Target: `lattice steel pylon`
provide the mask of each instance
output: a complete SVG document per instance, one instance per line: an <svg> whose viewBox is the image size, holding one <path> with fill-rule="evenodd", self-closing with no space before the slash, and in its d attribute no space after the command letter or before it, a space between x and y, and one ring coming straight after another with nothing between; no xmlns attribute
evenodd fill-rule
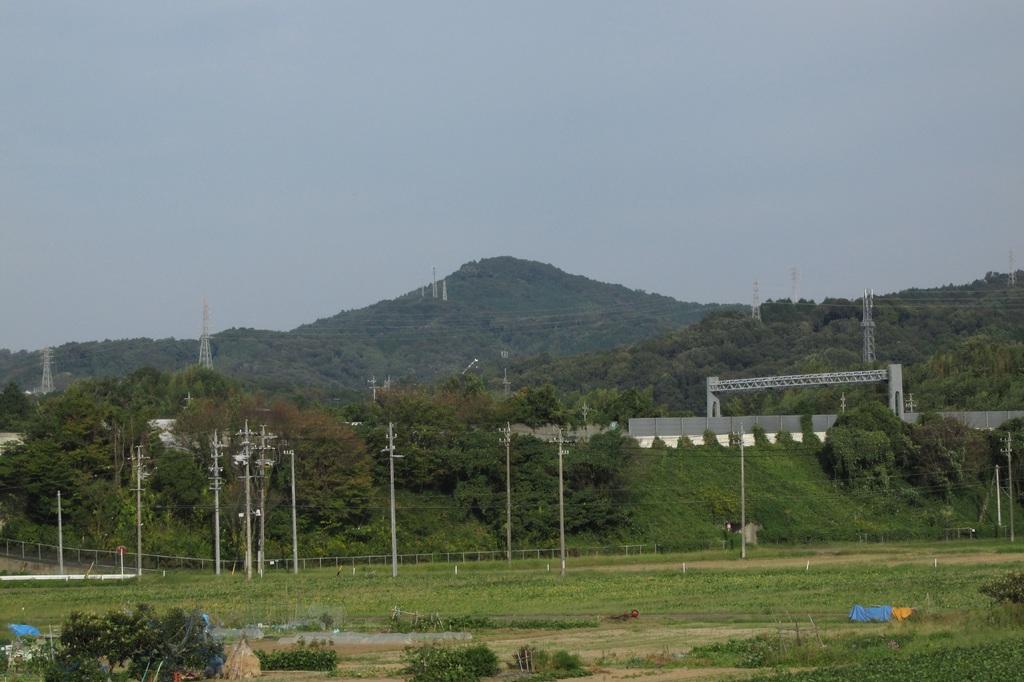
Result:
<svg viewBox="0 0 1024 682"><path fill-rule="evenodd" d="M1009 252L1009 265L1008 284L1011 288L1015 287L1016 281L1016 271L1014 253L1012 249Z"/></svg>
<svg viewBox="0 0 1024 682"><path fill-rule="evenodd" d="M759 284L756 279L753 283L753 289L751 311L752 319L759 322L761 321L761 315L759 293Z"/></svg>
<svg viewBox="0 0 1024 682"><path fill-rule="evenodd" d="M862 321L861 325L863 332L863 362L870 363L876 361L875 350L875 340L874 336L875 324L872 318L873 306L873 290L869 289L864 289Z"/></svg>
<svg viewBox="0 0 1024 682"><path fill-rule="evenodd" d="M203 316L202 333L200 339L199 366L208 369L212 369L213 365L209 339L209 308L205 297L203 303Z"/></svg>
<svg viewBox="0 0 1024 682"><path fill-rule="evenodd" d="M40 394L46 394L53 392L54 388L52 373L52 351L50 347L45 347L42 351L42 362L43 360Z"/></svg>

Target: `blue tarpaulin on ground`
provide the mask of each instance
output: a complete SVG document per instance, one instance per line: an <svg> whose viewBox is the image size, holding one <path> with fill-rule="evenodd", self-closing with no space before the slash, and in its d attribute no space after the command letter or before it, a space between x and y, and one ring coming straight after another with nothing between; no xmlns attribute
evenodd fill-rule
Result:
<svg viewBox="0 0 1024 682"><path fill-rule="evenodd" d="M20 637L25 636L38 637L42 635L39 630L33 626L21 624L9 624L8 628L15 636Z"/></svg>
<svg viewBox="0 0 1024 682"><path fill-rule="evenodd" d="M888 605L864 607L856 603L851 609L849 615L850 620L856 622L887 622L891 620L892 616L892 607Z"/></svg>

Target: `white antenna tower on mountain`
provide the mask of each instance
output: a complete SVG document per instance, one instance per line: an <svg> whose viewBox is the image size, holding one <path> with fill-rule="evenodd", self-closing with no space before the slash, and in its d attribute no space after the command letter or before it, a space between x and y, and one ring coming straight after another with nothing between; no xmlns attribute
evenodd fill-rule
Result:
<svg viewBox="0 0 1024 682"><path fill-rule="evenodd" d="M791 289L791 302L795 304L800 299L798 298L799 292L799 270L795 267L790 267Z"/></svg>
<svg viewBox="0 0 1024 682"><path fill-rule="evenodd" d="M1016 269L1015 264L1014 253L1012 249L1009 252L1009 268L1008 283L1011 288L1015 287L1016 279Z"/></svg>
<svg viewBox="0 0 1024 682"><path fill-rule="evenodd" d="M759 285L757 279L753 283L753 289L751 311L752 319L759 322L761 321L761 317L759 293Z"/></svg>
<svg viewBox="0 0 1024 682"><path fill-rule="evenodd" d="M213 367L209 338L209 309L207 301L204 296L203 303L203 316L202 331L200 339L199 366L208 369L212 369Z"/></svg>
<svg viewBox="0 0 1024 682"><path fill-rule="evenodd" d="M444 301L448 301L448 296L446 283L446 279L442 279L442 300Z"/></svg>
<svg viewBox="0 0 1024 682"><path fill-rule="evenodd" d="M42 360L43 362L40 394L46 394L53 392L54 388L52 374L52 351L50 347L45 347L42 351Z"/></svg>
<svg viewBox="0 0 1024 682"><path fill-rule="evenodd" d="M868 363L875 361L875 343L874 334L875 324L872 319L873 303L873 290L869 289L864 289L862 321L861 324L863 331L863 362Z"/></svg>

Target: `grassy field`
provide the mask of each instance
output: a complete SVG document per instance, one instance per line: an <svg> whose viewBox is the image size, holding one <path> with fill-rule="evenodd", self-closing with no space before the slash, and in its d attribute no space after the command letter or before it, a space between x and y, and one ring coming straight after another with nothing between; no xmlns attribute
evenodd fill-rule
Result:
<svg viewBox="0 0 1024 682"><path fill-rule="evenodd" d="M284 624L327 616L336 628L364 631L384 630L394 606L408 612L489 619L473 636L490 644L504 660L523 644L571 650L613 679L642 669L644 676L747 675L758 669L746 666L760 648L774 653L763 660L766 666L805 667L840 665L870 657L904 655L888 642L895 638L907 655L920 655L979 637L991 642L1016 636L1019 625L997 614L977 588L987 580L1024 567L1024 556L1004 543L979 541L936 544L852 545L791 549L770 547L752 549L749 560L738 560L735 552L709 551L700 553L572 560L564 579L548 561L467 563L445 564L405 565L393 580L387 567L330 567L294 575L275 571L249 584L239 576L186 573L148 574L138 583L0 583L0 620L57 627L72 610L103 611L147 603L161 609L177 606L209 612L214 621L227 626ZM386 678L397 672L402 645L341 647L343 676ZM845 616L853 603L906 605L919 610L910 624L854 625ZM824 642L846 642L850 636L870 637L862 646L820 646ZM637 608L641 617L623 621L608 618ZM272 640L261 640L256 646L273 646Z"/></svg>

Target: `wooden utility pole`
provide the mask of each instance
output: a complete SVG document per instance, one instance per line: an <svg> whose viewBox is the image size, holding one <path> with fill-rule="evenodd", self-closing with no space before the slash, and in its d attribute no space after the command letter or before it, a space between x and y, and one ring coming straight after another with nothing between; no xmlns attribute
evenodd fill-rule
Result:
<svg viewBox="0 0 1024 682"><path fill-rule="evenodd" d="M507 561L511 565L512 557L512 520L511 511L512 507L511 500L511 482L510 456L511 432L510 423L506 422L506 427L502 432L502 440L504 443L506 451L506 531Z"/></svg>
<svg viewBox="0 0 1024 682"><path fill-rule="evenodd" d="M565 535L564 512L564 493L563 472L564 442L562 430L559 426L558 433L558 463L559 485L559 520L560 542L560 562L561 564L560 575L564 577L566 573L566 558Z"/></svg>

